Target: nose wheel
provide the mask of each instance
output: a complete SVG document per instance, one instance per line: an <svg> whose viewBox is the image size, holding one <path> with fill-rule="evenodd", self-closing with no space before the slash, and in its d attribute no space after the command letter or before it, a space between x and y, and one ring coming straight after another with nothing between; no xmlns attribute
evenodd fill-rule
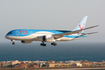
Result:
<svg viewBox="0 0 105 70"><path fill-rule="evenodd" d="M14 45L15 45L15 42L11 43Z"/></svg>
<svg viewBox="0 0 105 70"><path fill-rule="evenodd" d="M51 45L56 46L58 44L54 42L52 43L51 44Z"/></svg>
<svg viewBox="0 0 105 70"><path fill-rule="evenodd" d="M15 40L11 40L13 45L15 45L15 41L14 43Z"/></svg>

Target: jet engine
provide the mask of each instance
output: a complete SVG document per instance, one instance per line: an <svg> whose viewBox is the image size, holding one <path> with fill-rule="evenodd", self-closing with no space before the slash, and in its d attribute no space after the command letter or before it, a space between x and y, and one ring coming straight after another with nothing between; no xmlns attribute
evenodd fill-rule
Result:
<svg viewBox="0 0 105 70"><path fill-rule="evenodd" d="M21 40L21 43L26 44L33 42L29 40L30 41L27 40L23 41L25 40Z"/></svg>
<svg viewBox="0 0 105 70"><path fill-rule="evenodd" d="M51 35L46 35L42 37L42 41L45 42L53 42L54 41L54 37Z"/></svg>

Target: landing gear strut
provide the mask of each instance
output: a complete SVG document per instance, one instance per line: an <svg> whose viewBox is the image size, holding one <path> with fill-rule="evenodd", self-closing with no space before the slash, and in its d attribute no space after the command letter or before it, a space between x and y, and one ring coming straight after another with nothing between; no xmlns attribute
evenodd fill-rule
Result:
<svg viewBox="0 0 105 70"><path fill-rule="evenodd" d="M13 45L15 44L14 40L11 40Z"/></svg>
<svg viewBox="0 0 105 70"><path fill-rule="evenodd" d="M46 43L45 45L43 41L40 45L42 46L46 46Z"/></svg>
<svg viewBox="0 0 105 70"><path fill-rule="evenodd" d="M56 46L58 44L54 42L52 43L51 44L51 45Z"/></svg>

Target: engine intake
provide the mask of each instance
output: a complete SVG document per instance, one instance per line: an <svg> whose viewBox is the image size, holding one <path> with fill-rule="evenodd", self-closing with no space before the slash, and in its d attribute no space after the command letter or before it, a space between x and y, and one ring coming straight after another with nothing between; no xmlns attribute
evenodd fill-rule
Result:
<svg viewBox="0 0 105 70"><path fill-rule="evenodd" d="M21 43L26 44L33 42L29 40L30 41L27 41L21 40Z"/></svg>

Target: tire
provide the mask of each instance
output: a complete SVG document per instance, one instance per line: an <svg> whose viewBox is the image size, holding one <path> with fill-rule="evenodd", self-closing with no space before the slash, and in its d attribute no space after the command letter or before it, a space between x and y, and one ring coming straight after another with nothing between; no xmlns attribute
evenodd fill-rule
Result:
<svg viewBox="0 0 105 70"><path fill-rule="evenodd" d="M51 43L51 45L54 45L54 43Z"/></svg>
<svg viewBox="0 0 105 70"><path fill-rule="evenodd" d="M54 46L58 45L56 44L58 43L54 43Z"/></svg>
<svg viewBox="0 0 105 70"><path fill-rule="evenodd" d="M42 46L44 44L41 43L40 45Z"/></svg>
<svg viewBox="0 0 105 70"><path fill-rule="evenodd" d="M12 44L14 45L16 43L13 42Z"/></svg>
<svg viewBox="0 0 105 70"><path fill-rule="evenodd" d="M46 44L43 44L43 46L46 46Z"/></svg>

